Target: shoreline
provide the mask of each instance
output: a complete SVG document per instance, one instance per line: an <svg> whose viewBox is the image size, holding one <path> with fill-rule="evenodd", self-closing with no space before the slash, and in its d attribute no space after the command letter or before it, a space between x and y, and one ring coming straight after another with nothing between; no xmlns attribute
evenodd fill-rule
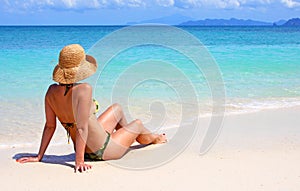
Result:
<svg viewBox="0 0 300 191"><path fill-rule="evenodd" d="M204 155L199 155L199 149L204 129L199 129L191 143L183 152L174 159L159 167L146 170L128 170L116 167L108 161L98 162L91 162L93 168L89 173L77 174L73 173L74 155L73 147L69 145L54 145L50 143L44 162L27 164L18 164L11 158L19 154L26 153L37 153L39 145L29 148L20 148L0 149L1 157L1 164L4 190L81 190L85 189L122 190L136 189L151 190L176 190L202 188L208 190L262 190L266 191L281 190L297 190L300 186L300 168L298 164L300 159L300 131L299 127L300 119L297 115L300 111L300 107L262 111L238 115L225 116L221 133L212 149ZM132 159L139 160L142 151L155 149L154 145L144 148L130 151L121 161ZM209 123L209 119L202 119L200 126Z"/></svg>
<svg viewBox="0 0 300 191"><path fill-rule="evenodd" d="M223 117L223 121L228 117L234 117L251 115L255 115L260 113L269 112L278 112L290 110L300 110L300 106L298 105L294 105L296 106L289 106L278 108L261 108L250 111L226 112L228 111L225 107L225 112ZM37 146L35 145L40 143L40 139L42 135L43 125L43 120L38 121L38 129L39 133L34 133L36 137L33 138L35 138L35 142L25 142L13 144L3 144L3 141L0 145L0 150L19 148L33 148ZM65 140L66 134L66 133L64 129L60 124L58 120L57 124L57 128L52 141L52 145L56 145L59 146L67 144ZM166 126L161 130L160 128L158 131L168 131L172 134L176 133L178 126L177 124L168 124L170 125ZM203 120L208 121L204 124L208 127L208 122L211 118L212 114L205 114L198 117L199 121ZM204 132L205 134L206 129L202 129L200 130L202 134L197 136L203 136ZM183 122L183 126L184 124L186 122ZM38 117L41 118L41 116Z"/></svg>

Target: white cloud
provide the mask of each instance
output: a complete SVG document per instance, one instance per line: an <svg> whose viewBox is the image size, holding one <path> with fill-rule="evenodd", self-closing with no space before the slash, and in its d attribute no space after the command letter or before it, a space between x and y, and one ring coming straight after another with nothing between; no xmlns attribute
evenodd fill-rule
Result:
<svg viewBox="0 0 300 191"><path fill-rule="evenodd" d="M202 3L206 6L212 6L218 8L235 8L240 7L241 3L239 0L202 0Z"/></svg>
<svg viewBox="0 0 300 191"><path fill-rule="evenodd" d="M9 10L16 9L14 10L27 11L31 11L45 9L49 8L52 9L93 9L101 7L98 1L99 0L4 0L4 6Z"/></svg>
<svg viewBox="0 0 300 191"><path fill-rule="evenodd" d="M140 0L95 0L99 3L100 7L105 8L112 8L129 7L139 7L143 5L143 2Z"/></svg>
<svg viewBox="0 0 300 191"><path fill-rule="evenodd" d="M157 5L159 6L166 7L170 7L174 6L174 0L156 0Z"/></svg>
<svg viewBox="0 0 300 191"><path fill-rule="evenodd" d="M27 9L33 9L37 7L42 8L47 8L68 9L75 9L73 10L80 9L89 9L106 8L110 8L131 7L140 7L145 6L145 4L143 0L10 0L3 0L7 2L6 4L12 7Z"/></svg>
<svg viewBox="0 0 300 191"><path fill-rule="evenodd" d="M275 0L174 0L174 6L180 8L194 8L205 7L222 8L220 9L229 8L235 8L252 5L256 6L260 6L268 4L272 4L270 3L277 1ZM276 0L279 1L281 0Z"/></svg>
<svg viewBox="0 0 300 191"><path fill-rule="evenodd" d="M96 9L105 8L109 8L113 9L118 8L124 8L128 7L131 8L160 6L161 7L175 7L183 9L212 7L211 8L225 9L228 8L233 9L241 7L254 7L265 6L272 3L279 3L287 7L292 8L300 6L300 0L1 0L6 10L10 10L33 11L47 9L75 10Z"/></svg>
<svg viewBox="0 0 300 191"><path fill-rule="evenodd" d="M202 1L200 0L175 0L174 2L174 6L180 8L188 9L189 8L195 8L202 7Z"/></svg>
<svg viewBox="0 0 300 191"><path fill-rule="evenodd" d="M281 0L282 3L286 5L286 6L290 8L299 7L300 6L300 2L295 0Z"/></svg>

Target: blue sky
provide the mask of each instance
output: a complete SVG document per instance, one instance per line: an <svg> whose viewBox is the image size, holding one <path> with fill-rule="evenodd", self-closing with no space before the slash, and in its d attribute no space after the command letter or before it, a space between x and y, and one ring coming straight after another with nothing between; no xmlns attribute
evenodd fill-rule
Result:
<svg viewBox="0 0 300 191"><path fill-rule="evenodd" d="M177 14L193 18L195 20L210 18L228 18L251 19L265 21L277 21L281 19L288 19L296 17L300 17L300 0L143 0L54 0L0 0L0 25L63 25L68 24L72 25L93 24L107 25L124 24L128 22L147 20Z"/></svg>

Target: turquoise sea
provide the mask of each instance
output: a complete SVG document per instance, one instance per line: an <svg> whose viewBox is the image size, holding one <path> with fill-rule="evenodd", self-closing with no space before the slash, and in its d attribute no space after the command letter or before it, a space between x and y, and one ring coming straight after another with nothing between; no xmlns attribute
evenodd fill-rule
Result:
<svg viewBox="0 0 300 191"><path fill-rule="evenodd" d="M290 107L300 105L300 28L276 27L179 27L183 30L190 33L200 40L214 58L220 70L224 82L226 97L226 114L235 114L258 111L264 109ZM120 26L1 26L0 31L0 72L0 147L29 145L39 142L44 121L43 106L43 97L48 87L52 82L52 71L58 60L59 51L67 44L80 43L87 51L101 39L115 31L124 28ZM203 75L196 70L192 64L177 53L164 47L145 46L143 47L136 47L121 53L115 57L102 73L91 78L95 91L94 96L99 100L102 112L111 102L118 101L118 96L114 99L110 98L112 88L115 84L118 77L136 63L151 59L167 61L174 64L191 82L197 93L197 98L203 106L199 114L204 116L210 113L210 90ZM149 80L139 86L134 87L128 99L132 106L128 114L133 118L138 117L146 120L151 115L144 105L159 100L169 102L176 95L176 91L172 90L165 83ZM177 75L165 74L175 83L181 83ZM174 104L171 108L165 110L171 114L178 105ZM63 134L56 139L61 140L65 138ZM135 74L131 73L128 78L134 78ZM168 126L177 125L170 122ZM123 86L118 88L128 88ZM191 115L190 117L199 117Z"/></svg>

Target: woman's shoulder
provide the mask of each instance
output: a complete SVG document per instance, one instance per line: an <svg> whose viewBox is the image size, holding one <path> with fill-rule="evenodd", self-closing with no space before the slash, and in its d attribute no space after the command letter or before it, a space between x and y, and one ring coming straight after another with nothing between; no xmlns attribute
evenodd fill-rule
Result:
<svg viewBox="0 0 300 191"><path fill-rule="evenodd" d="M51 84L48 88L47 93L49 93L53 91L58 88L59 85L54 83L55 84Z"/></svg>
<svg viewBox="0 0 300 191"><path fill-rule="evenodd" d="M55 88L59 86L57 83L54 83L50 85L48 89Z"/></svg>
<svg viewBox="0 0 300 191"><path fill-rule="evenodd" d="M91 90L92 88L92 86L90 84L86 83L78 83L80 84L76 84L73 86L81 89Z"/></svg>
<svg viewBox="0 0 300 191"><path fill-rule="evenodd" d="M90 95L91 97L92 91L92 86L90 84L86 83L82 83L74 85L73 89L73 93L77 94L78 95L85 96Z"/></svg>
<svg viewBox="0 0 300 191"><path fill-rule="evenodd" d="M74 84L73 89L73 91L76 91L79 92L77 91L82 92L91 92L92 90L92 86L90 84L86 83L81 83L79 84Z"/></svg>

